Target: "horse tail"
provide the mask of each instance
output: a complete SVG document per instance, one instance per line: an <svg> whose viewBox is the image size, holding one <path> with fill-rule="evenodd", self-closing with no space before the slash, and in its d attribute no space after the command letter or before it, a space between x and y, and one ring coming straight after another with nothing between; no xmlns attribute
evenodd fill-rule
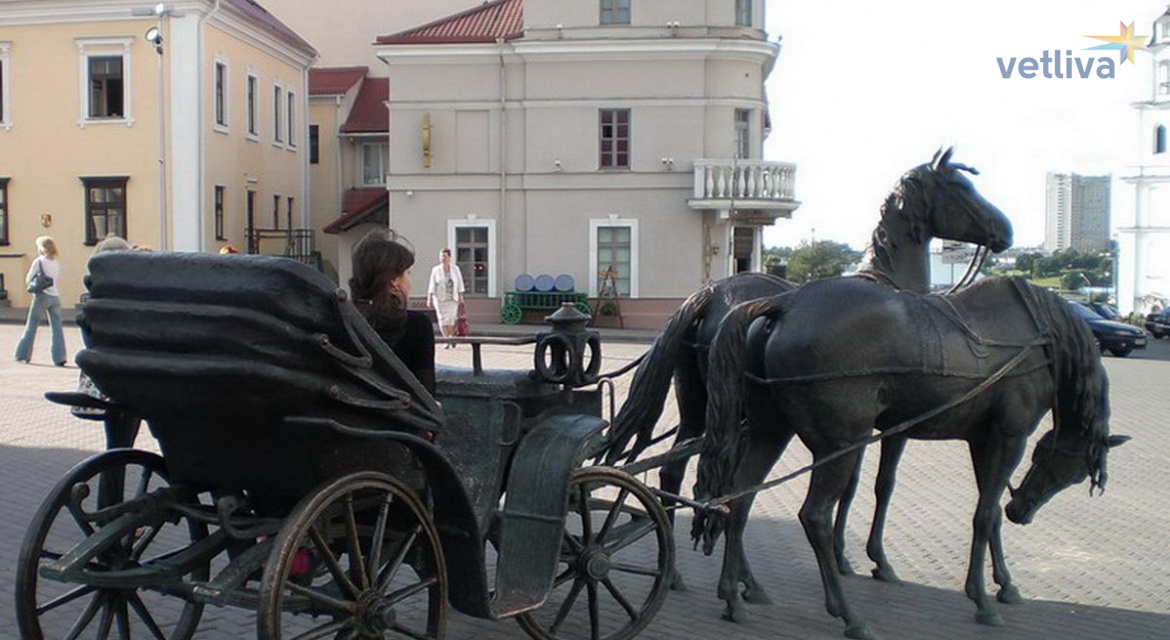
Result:
<svg viewBox="0 0 1170 640"><path fill-rule="evenodd" d="M708 365L708 405L706 417L706 431L699 463L695 495L701 498L711 498L729 493L732 488L740 438L739 427L743 413L747 351L747 330L755 319L781 309L789 294L780 295L745 302L734 307L721 324L711 347Z"/></svg>
<svg viewBox="0 0 1170 640"><path fill-rule="evenodd" d="M714 297L715 285L711 284L691 295L671 316L636 371L626 400L615 417L611 432L612 443L608 450L606 464L613 464L623 457L636 456L648 446L655 426L661 416L685 336L706 311ZM626 444L637 434L637 439L629 451L625 451Z"/></svg>

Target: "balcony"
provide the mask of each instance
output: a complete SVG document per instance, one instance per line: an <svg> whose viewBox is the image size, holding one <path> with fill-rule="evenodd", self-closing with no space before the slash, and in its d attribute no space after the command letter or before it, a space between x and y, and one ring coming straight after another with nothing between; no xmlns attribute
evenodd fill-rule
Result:
<svg viewBox="0 0 1170 640"><path fill-rule="evenodd" d="M694 210L719 210L721 219L729 219L741 224L769 225L779 218L790 218L792 213L801 203L794 198L796 165L791 163L745 160L699 159L694 162L694 184L693 197L688 200L688 206Z"/></svg>

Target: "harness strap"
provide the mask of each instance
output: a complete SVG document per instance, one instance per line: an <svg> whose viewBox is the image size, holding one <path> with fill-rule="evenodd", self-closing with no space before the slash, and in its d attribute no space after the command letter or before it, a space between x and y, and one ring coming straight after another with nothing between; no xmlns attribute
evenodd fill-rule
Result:
<svg viewBox="0 0 1170 640"><path fill-rule="evenodd" d="M738 499L779 485L813 470L838 458L894 435L899 434L921 423L970 400L986 390L1004 377L1024 360L1033 345L1029 345L1020 350L1014 357L981 383L959 397L916 417L910 419L880 433L838 450L804 467L779 478L729 494L703 502L696 508L710 512L723 512L726 504Z"/></svg>

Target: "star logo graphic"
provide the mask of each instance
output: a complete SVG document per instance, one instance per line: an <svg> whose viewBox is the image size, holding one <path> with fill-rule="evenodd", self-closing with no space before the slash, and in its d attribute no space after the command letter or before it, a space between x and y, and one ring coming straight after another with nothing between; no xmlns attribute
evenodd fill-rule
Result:
<svg viewBox="0 0 1170 640"><path fill-rule="evenodd" d="M1083 36L1104 41L1110 43L1087 48L1087 50L1119 50L1119 65L1127 60L1132 64L1134 60L1134 50L1144 50L1148 48L1143 44L1149 36L1142 36L1134 35L1134 26L1132 21L1128 26L1124 22L1120 22L1119 34L1115 36Z"/></svg>

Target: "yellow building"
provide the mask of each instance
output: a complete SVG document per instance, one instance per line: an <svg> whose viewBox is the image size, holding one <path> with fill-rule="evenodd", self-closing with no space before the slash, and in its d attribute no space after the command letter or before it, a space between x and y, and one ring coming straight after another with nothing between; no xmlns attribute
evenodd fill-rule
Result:
<svg viewBox="0 0 1170 640"><path fill-rule="evenodd" d="M35 252L34 238L47 233L57 240L64 269L60 284L64 306L77 304L90 248L108 233L118 233L134 244L179 251L216 250L228 242L246 250L271 250L261 244L280 234L283 245L295 237L290 230L308 228L308 69L317 54L307 42L251 0L191 0L155 5L126 1L10 0L0 3L0 274L13 305L25 306L30 302L22 281Z"/></svg>

